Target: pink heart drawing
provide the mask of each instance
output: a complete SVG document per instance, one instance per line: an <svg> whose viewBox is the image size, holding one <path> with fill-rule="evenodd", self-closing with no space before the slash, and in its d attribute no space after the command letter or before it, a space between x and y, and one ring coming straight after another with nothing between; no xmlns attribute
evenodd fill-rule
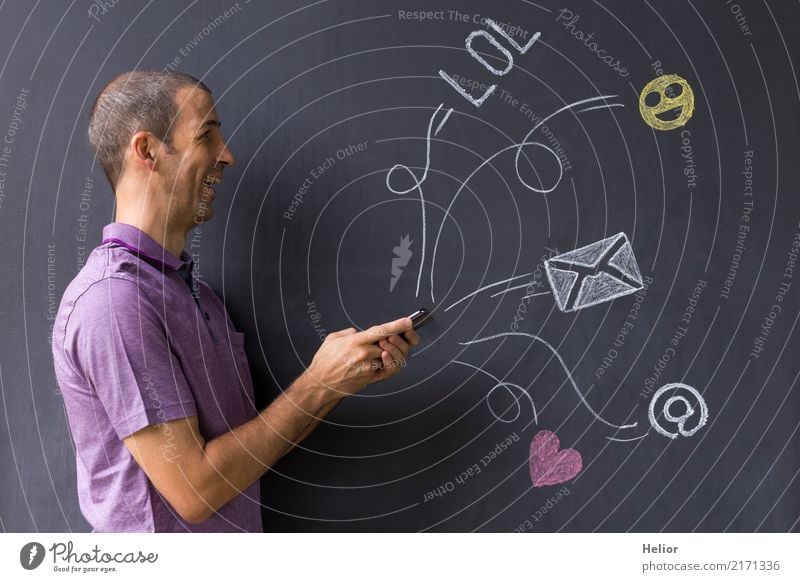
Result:
<svg viewBox="0 0 800 582"><path fill-rule="evenodd" d="M579 452L573 449L559 450L560 442L557 436L551 431L544 430L537 433L531 441L529 459L530 474L534 488L558 484L568 481L577 475L582 470L582 458Z"/></svg>

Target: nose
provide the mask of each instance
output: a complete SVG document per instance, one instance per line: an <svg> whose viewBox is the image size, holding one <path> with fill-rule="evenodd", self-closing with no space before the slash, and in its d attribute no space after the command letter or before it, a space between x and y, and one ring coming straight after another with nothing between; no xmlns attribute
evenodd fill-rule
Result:
<svg viewBox="0 0 800 582"><path fill-rule="evenodd" d="M226 142L223 141L222 148L216 162L218 164L222 164L226 166L231 166L235 164L235 159L232 153L228 147Z"/></svg>

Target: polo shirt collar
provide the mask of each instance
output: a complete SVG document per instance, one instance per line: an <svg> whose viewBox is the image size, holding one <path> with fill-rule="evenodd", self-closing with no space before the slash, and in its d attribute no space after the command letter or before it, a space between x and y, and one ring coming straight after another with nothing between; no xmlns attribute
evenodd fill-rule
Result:
<svg viewBox="0 0 800 582"><path fill-rule="evenodd" d="M103 231L103 244L110 242L116 243L141 256L146 259L154 261L174 270L185 268L191 270L193 261L187 251L183 250L179 259L164 248L146 233L135 227L125 223L115 222L104 226Z"/></svg>

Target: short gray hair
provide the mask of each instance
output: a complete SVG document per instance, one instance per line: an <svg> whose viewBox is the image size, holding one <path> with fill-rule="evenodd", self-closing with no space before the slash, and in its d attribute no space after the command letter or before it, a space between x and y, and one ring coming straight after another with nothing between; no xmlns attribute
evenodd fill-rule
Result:
<svg viewBox="0 0 800 582"><path fill-rule="evenodd" d="M125 153L130 138L138 131L149 131L170 148L172 143L172 134L179 107L175 101L176 91L185 86L198 86L210 94L210 90L203 82L188 74L177 71L128 71L120 75L107 84L97 97L91 109L88 130L89 141L95 150L97 158L115 192L122 171Z"/></svg>

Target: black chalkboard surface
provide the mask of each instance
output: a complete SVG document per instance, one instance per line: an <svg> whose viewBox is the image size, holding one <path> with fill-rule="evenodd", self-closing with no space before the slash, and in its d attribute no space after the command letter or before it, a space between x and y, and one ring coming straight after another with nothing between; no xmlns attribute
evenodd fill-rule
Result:
<svg viewBox="0 0 800 582"><path fill-rule="evenodd" d="M328 332L352 326L364 328L426 308L434 314L403 372L340 403L317 429L261 479L265 531L797 531L800 517L798 354L800 206L796 195L800 99L797 76L799 8L789 2L547 2L240 2L95 4L72 9L2 6L4 29L23 32L3 35L0 129L11 142L0 153L0 192L6 298L0 305L7 336L0 351L0 449L4 470L0 523L5 530L86 530L75 493L75 459L50 360L49 333L59 296L113 217L113 196L84 138L89 104L108 79L132 68L180 69L201 78L212 89L236 163L219 189L216 218L189 233L187 248L247 339L247 352L261 407L303 371Z"/></svg>

